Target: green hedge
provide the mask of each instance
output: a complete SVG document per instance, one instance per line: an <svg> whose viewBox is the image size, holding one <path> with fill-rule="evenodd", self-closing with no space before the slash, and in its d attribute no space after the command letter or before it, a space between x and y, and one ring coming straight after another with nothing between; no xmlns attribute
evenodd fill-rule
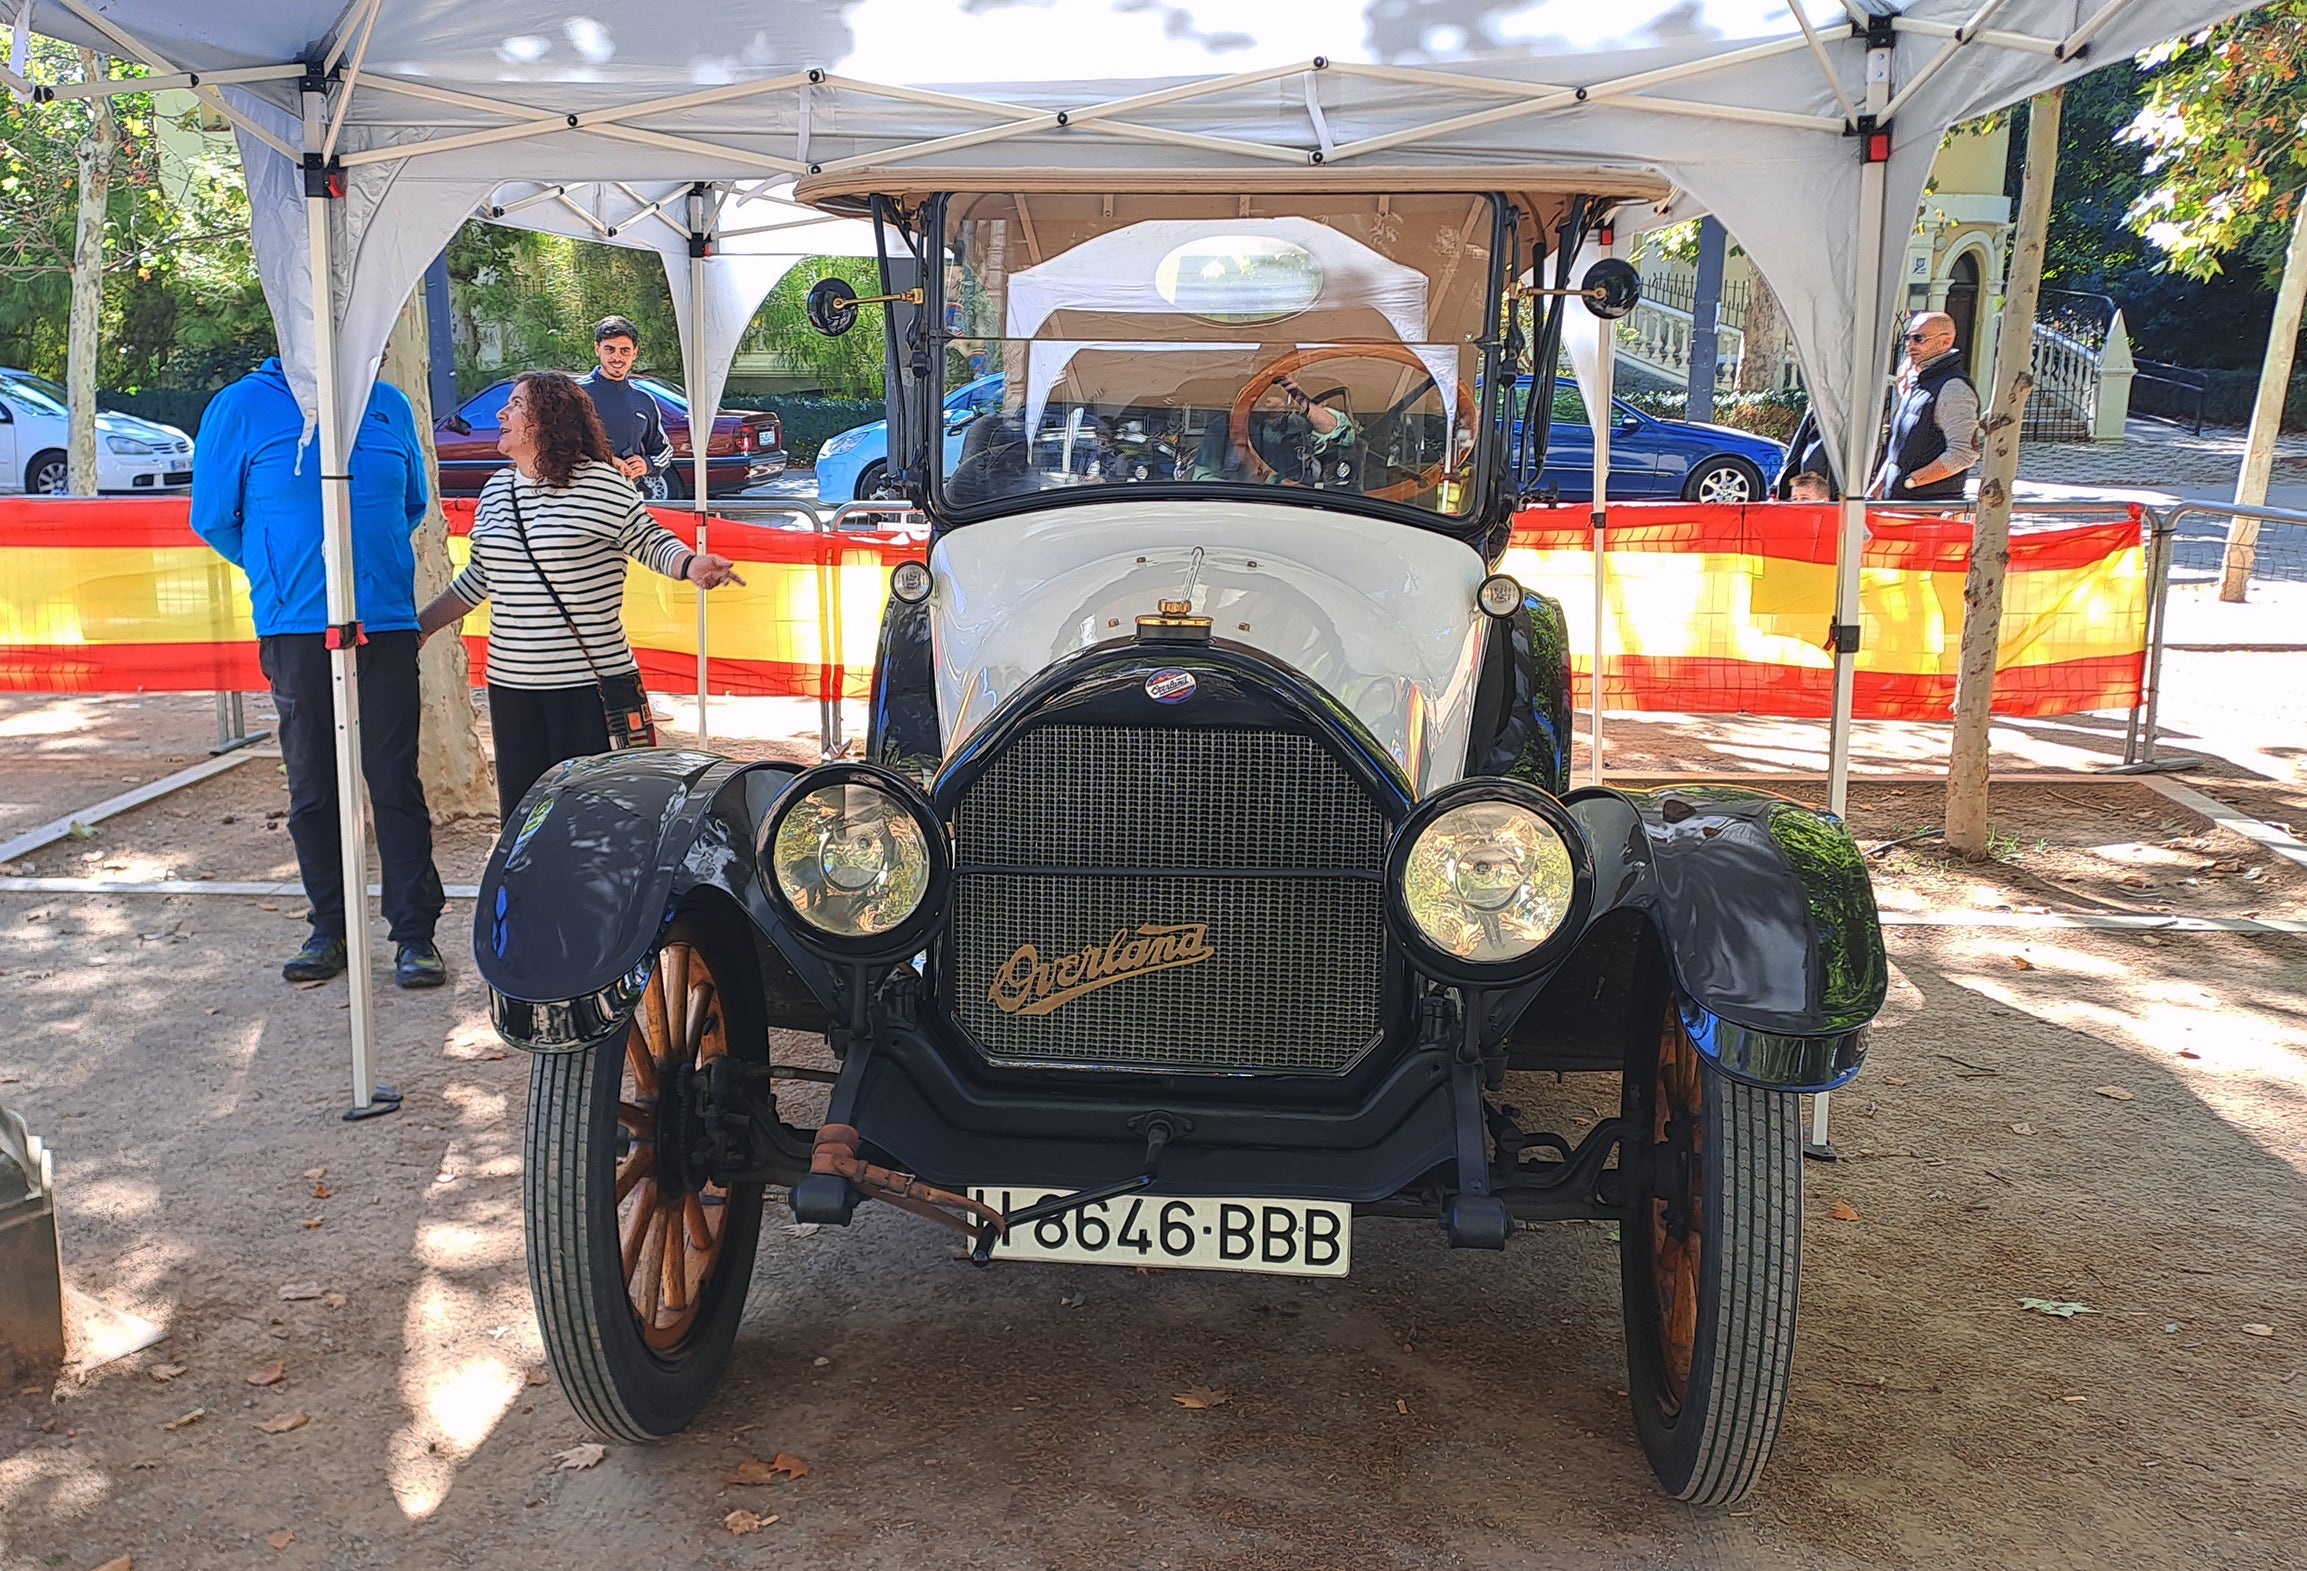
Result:
<svg viewBox="0 0 2307 1571"><path fill-rule="evenodd" d="M1784 443L1789 439L1807 406L1807 395L1799 389L1774 392L1717 397L1712 422ZM1623 401L1656 418L1678 420L1688 418L1686 397L1681 391L1667 392L1633 392L1619 395Z"/></svg>
<svg viewBox="0 0 2307 1571"><path fill-rule="evenodd" d="M771 412L777 415L782 425L784 447L791 465L812 465L824 441L841 432L887 418L883 400L822 397L815 395L731 395L722 399L723 407Z"/></svg>
<svg viewBox="0 0 2307 1571"><path fill-rule="evenodd" d="M2207 424L2239 426L2248 424L2257 393L2260 372L2252 369L2195 371L2206 382L2201 416ZM2182 420L2192 418L2192 394L2170 384L2148 382L2144 372L2133 384L2131 407L2134 412ZM2287 431L2307 430L2307 372L2292 377L2280 425Z"/></svg>
<svg viewBox="0 0 2307 1571"><path fill-rule="evenodd" d="M190 435L196 435L201 416L214 394L213 390L159 388L125 392L99 390L98 408L175 426Z"/></svg>

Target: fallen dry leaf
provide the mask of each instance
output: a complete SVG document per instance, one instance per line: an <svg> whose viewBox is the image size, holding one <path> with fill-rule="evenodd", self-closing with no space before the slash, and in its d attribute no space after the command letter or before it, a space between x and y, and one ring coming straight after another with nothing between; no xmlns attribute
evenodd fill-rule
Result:
<svg viewBox="0 0 2307 1571"><path fill-rule="evenodd" d="M599 1464L605 1457L607 1448L603 1444L587 1442L556 1454L555 1461L557 1470L568 1471L589 1469Z"/></svg>
<svg viewBox="0 0 2307 1571"><path fill-rule="evenodd" d="M1398 1414L1404 1416L1408 1416L1409 1411L1405 1399L1397 1399L1395 1406Z"/></svg>
<svg viewBox="0 0 2307 1571"><path fill-rule="evenodd" d="M322 1297L323 1289L318 1283L290 1283L282 1286L278 1292L279 1298L285 1301L303 1301L316 1300Z"/></svg>
<svg viewBox="0 0 2307 1571"><path fill-rule="evenodd" d="M2080 1302L2051 1300L2036 1298L2023 1298L2018 1302L2021 1308L2051 1317L2070 1319L2079 1314L2097 1314L2096 1310Z"/></svg>
<svg viewBox="0 0 2307 1571"><path fill-rule="evenodd" d="M2246 1323L2240 1329L2246 1334L2258 1337L2272 1337L2275 1333L2275 1328L2271 1325L2260 1323Z"/></svg>
<svg viewBox="0 0 2307 1571"><path fill-rule="evenodd" d="M296 1535L291 1531L284 1528L267 1535L265 1542L276 1550L283 1550L296 1541Z"/></svg>
<svg viewBox="0 0 2307 1571"><path fill-rule="evenodd" d="M1173 1394L1172 1400L1183 1408L1190 1410L1206 1410L1230 1403L1230 1393L1195 1385L1180 1393Z"/></svg>
<svg viewBox="0 0 2307 1571"><path fill-rule="evenodd" d="M2185 1059L2198 1060L2202 1058L2201 1054L2191 1049L2182 1048L2177 1050L2177 1056Z"/></svg>
<svg viewBox="0 0 2307 1571"><path fill-rule="evenodd" d="M166 1430L177 1430L201 1420L205 1415L206 1409L203 1407L194 1409L172 1420L165 1422L162 1427Z"/></svg>
<svg viewBox="0 0 2307 1571"><path fill-rule="evenodd" d="M2096 1095L2119 1101L2132 1101L2137 1100L2132 1092L2120 1086L2104 1085L2093 1088Z"/></svg>
<svg viewBox="0 0 2307 1571"><path fill-rule="evenodd" d="M324 1307L333 1310L344 1308L348 1301L347 1296L341 1292L333 1291L323 1295L320 1301Z"/></svg>
<svg viewBox="0 0 2307 1571"><path fill-rule="evenodd" d="M2033 971L2037 969L2034 963L2023 956L2015 954L2009 957L2012 965L2015 969L2022 971Z"/></svg>
<svg viewBox="0 0 2307 1571"><path fill-rule="evenodd" d="M1839 1221L1855 1221L1860 1219L1860 1212L1847 1202L1838 1200L1830 1204L1825 1213L1827 1219Z"/></svg>
<svg viewBox="0 0 2307 1571"><path fill-rule="evenodd" d="M327 986L328 982L321 980L295 982L291 984L296 990L313 990Z"/></svg>
<svg viewBox="0 0 2307 1571"><path fill-rule="evenodd" d="M281 1383L285 1377L285 1367L283 1362L277 1361L252 1371L245 1376L246 1382L253 1386L265 1387Z"/></svg>
<svg viewBox="0 0 2307 1571"><path fill-rule="evenodd" d="M161 1363L153 1367L149 1372L155 1381L164 1383L173 1380L186 1372L185 1366L171 1363Z"/></svg>
<svg viewBox="0 0 2307 1571"><path fill-rule="evenodd" d="M724 1482L734 1485L765 1485L775 1482L779 1475L769 1464L755 1459L746 1459L739 1462Z"/></svg>
<svg viewBox="0 0 2307 1571"><path fill-rule="evenodd" d="M775 1524L780 1518L776 1515L763 1516L745 1509L738 1509L730 1512L724 1519L724 1525L731 1534L741 1536L757 1532L767 1525Z"/></svg>
<svg viewBox="0 0 2307 1571"><path fill-rule="evenodd" d="M316 1167L305 1171L303 1176L310 1180L317 1181L325 1177L328 1171L326 1167Z"/></svg>
<svg viewBox="0 0 2307 1571"><path fill-rule="evenodd" d="M308 1415L300 1410L273 1416L256 1425L259 1430L268 1434L278 1434L290 1432L303 1427L309 1422Z"/></svg>
<svg viewBox="0 0 2307 1571"><path fill-rule="evenodd" d="M123 1555L105 1563L94 1570L96 1571L133 1571L133 1562L130 1556Z"/></svg>
<svg viewBox="0 0 2307 1571"><path fill-rule="evenodd" d="M323 1182L315 1182L312 1192L312 1198L326 1200L332 1198L334 1191Z"/></svg>
<svg viewBox="0 0 2307 1571"><path fill-rule="evenodd" d="M1886 1084L1897 1086L1903 1086L1910 1083L1907 1077L1892 1075L1886 1075L1884 1079Z"/></svg>
<svg viewBox="0 0 2307 1571"><path fill-rule="evenodd" d="M802 1459L789 1453L779 1452L772 1460L770 1467L772 1472L782 1474L789 1479L798 1479L809 1474L812 1468Z"/></svg>
<svg viewBox="0 0 2307 1571"><path fill-rule="evenodd" d="M299 1224L301 1229L310 1230L317 1229L323 1226L325 1222L325 1217L314 1217L300 1220Z"/></svg>
<svg viewBox="0 0 2307 1571"><path fill-rule="evenodd" d="M2012 1132L2021 1135L2031 1135L2035 1133L2033 1126L2027 1122L2022 1121L2009 1125Z"/></svg>

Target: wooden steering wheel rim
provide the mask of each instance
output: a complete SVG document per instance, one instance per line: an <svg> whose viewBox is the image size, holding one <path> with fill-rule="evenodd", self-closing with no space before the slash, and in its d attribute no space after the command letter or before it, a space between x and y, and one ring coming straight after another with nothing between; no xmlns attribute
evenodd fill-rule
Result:
<svg viewBox="0 0 2307 1571"><path fill-rule="evenodd" d="M1245 454L1253 481L1262 483L1275 472L1262 460L1249 436L1249 418L1258 399L1282 378L1292 376L1305 367L1330 359L1363 358L1390 361L1431 373L1425 361L1406 345L1405 344L1327 345L1300 348L1282 356L1250 377L1229 413L1229 438L1237 452ZM1374 500L1403 501L1441 484L1451 465L1446 457L1411 478L1362 495ZM1461 421L1470 429L1479 419L1471 388L1461 382L1457 390Z"/></svg>

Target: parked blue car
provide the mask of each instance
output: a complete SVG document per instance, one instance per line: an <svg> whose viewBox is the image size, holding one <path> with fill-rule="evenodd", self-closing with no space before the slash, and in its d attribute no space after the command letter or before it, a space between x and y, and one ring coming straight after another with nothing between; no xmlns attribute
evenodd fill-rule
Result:
<svg viewBox="0 0 2307 1571"><path fill-rule="evenodd" d="M1654 418L1619 400L1611 445L1611 500L1660 499L1730 503L1764 500L1785 459L1785 448L1775 442L1724 426ZM886 475L887 422L876 422L839 433L824 444L814 465L819 498L829 502L870 499ZM1593 442L1582 397L1572 379L1559 378L1547 455L1539 488L1556 487L1563 501L1592 499ZM943 409L949 430L1001 405L1004 378L997 373L968 383L947 396ZM1517 384L1517 400L1527 395L1528 378Z"/></svg>
<svg viewBox="0 0 2307 1571"><path fill-rule="evenodd" d="M1694 502L1738 503L1765 500L1787 455L1784 447L1774 441L1720 425L1656 418L1614 399L1616 422L1611 437L1610 500L1675 499ZM1537 487L1556 487L1562 500L1591 501L1593 490L1593 439L1583 398L1571 378L1557 378L1547 454ZM1526 398L1531 383L1526 377L1517 384L1516 399ZM1520 420L1513 427L1519 440Z"/></svg>
<svg viewBox="0 0 2307 1571"><path fill-rule="evenodd" d="M839 433L826 441L815 460L818 497L828 503L871 499L883 483L887 466L888 429L884 420ZM1004 376L997 373L968 383L945 397L945 420L948 430L1001 406Z"/></svg>

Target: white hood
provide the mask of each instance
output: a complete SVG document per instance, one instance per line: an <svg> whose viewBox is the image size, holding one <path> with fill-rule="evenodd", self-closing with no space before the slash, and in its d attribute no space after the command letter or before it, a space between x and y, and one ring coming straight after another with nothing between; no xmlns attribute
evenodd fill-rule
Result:
<svg viewBox="0 0 2307 1571"><path fill-rule="evenodd" d="M947 534L933 551L932 627L940 714L948 755L1006 699L1046 667L1095 645L1134 640L1137 617L1191 590L1194 613L1212 618L1216 638L1255 647L1310 679L1351 710L1398 762L1422 796L1462 775L1471 725L1480 622L1476 593L1488 570L1470 545L1411 526L1287 505L1133 500L1062 508L970 525Z"/></svg>

